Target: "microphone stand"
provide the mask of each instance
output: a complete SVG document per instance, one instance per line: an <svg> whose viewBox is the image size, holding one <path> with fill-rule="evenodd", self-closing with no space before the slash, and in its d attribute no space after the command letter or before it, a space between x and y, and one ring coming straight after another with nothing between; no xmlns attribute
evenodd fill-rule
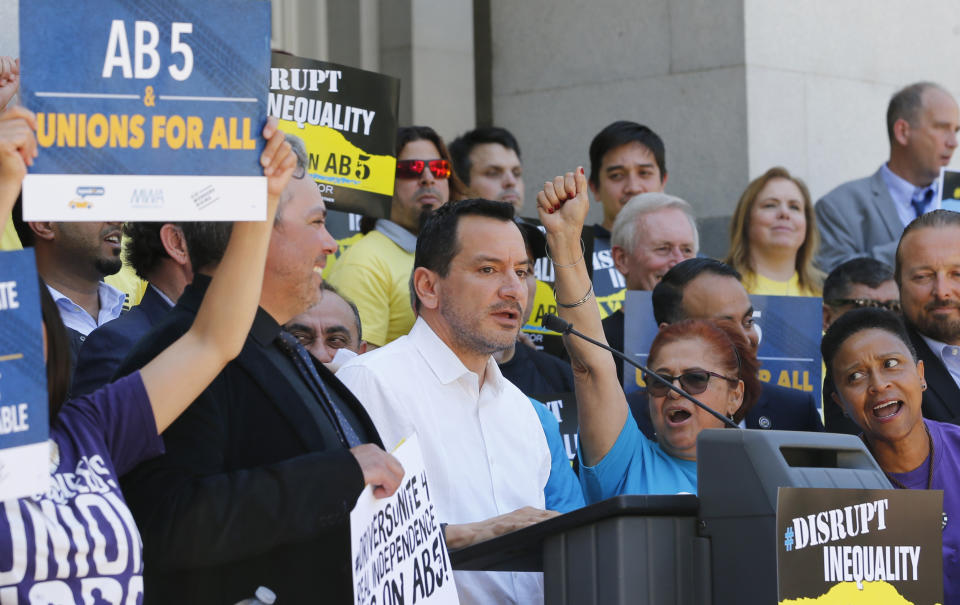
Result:
<svg viewBox="0 0 960 605"><path fill-rule="evenodd" d="M670 389L709 413L731 428L741 428L728 417L714 410L685 391L675 386L648 368L636 362L626 355L575 330L572 324L553 314L545 314L542 319L542 325L551 330L563 334L570 334L578 337L611 353L615 356L625 361L666 386Z"/></svg>

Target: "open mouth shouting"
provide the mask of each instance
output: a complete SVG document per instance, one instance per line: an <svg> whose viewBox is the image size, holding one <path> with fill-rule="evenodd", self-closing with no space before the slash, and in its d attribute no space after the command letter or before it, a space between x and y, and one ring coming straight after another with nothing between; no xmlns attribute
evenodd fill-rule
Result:
<svg viewBox="0 0 960 605"><path fill-rule="evenodd" d="M678 406L671 406L664 410L664 415L667 421L667 425L673 427L681 426L688 422L692 417L692 412L686 408Z"/></svg>
<svg viewBox="0 0 960 605"><path fill-rule="evenodd" d="M899 414L902 409L904 404L902 400L885 400L874 405L871 410L873 417L883 422L890 420Z"/></svg>

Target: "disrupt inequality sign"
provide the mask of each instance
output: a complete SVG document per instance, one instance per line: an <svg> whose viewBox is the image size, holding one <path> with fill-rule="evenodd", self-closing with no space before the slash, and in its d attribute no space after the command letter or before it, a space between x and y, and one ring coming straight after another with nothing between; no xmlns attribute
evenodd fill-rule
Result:
<svg viewBox="0 0 960 605"><path fill-rule="evenodd" d="M878 490L778 488L777 549L779 600L781 605L822 603L851 605L894 604L932 605L943 602L942 549L942 510L943 492L939 490Z"/></svg>
<svg viewBox="0 0 960 605"><path fill-rule="evenodd" d="M396 167L395 149L400 80L374 72L275 52L272 56L268 113L280 119L280 129L304 139L308 154L308 172L317 183L328 209L383 218L389 217Z"/></svg>

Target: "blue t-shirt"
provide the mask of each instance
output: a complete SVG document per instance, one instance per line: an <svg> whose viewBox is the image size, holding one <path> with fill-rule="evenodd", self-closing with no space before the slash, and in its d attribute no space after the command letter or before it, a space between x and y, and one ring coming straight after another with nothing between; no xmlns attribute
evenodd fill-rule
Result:
<svg viewBox="0 0 960 605"><path fill-rule="evenodd" d="M580 482L587 502L592 503L623 494L658 494L697 493L697 468L696 461L677 458L665 452L657 443L646 438L639 430L632 416L628 414L618 439L607 454L594 466L580 466ZM581 461L585 460L581 451L578 455Z"/></svg>
<svg viewBox="0 0 960 605"><path fill-rule="evenodd" d="M530 398L543 428L551 455L551 470L544 491L546 509L565 513L583 507L585 503L584 496L576 475L573 471L563 443L559 428L559 424L553 413L542 403L534 399Z"/></svg>
<svg viewBox="0 0 960 605"><path fill-rule="evenodd" d="M50 436L55 447L51 456L51 485L47 492L30 497L4 501L0 513L0 603L143 603L142 546L140 535L118 485L118 476L128 471L141 461L163 453L163 443L158 434L148 396L138 371L90 394L67 402L51 425Z"/></svg>
<svg viewBox="0 0 960 605"><path fill-rule="evenodd" d="M934 446L934 471L930 489L943 490L943 511L948 520L942 535L944 604L960 603L960 486L960 426L928 420L924 420L929 430ZM909 489L926 489L929 470L929 455L920 467L907 473L888 473Z"/></svg>

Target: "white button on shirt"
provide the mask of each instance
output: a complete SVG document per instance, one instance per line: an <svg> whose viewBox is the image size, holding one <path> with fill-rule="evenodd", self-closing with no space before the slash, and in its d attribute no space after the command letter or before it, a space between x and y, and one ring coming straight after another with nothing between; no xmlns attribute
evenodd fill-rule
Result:
<svg viewBox="0 0 960 605"><path fill-rule="evenodd" d="M419 436L432 497L442 522L457 524L484 520L527 506L544 508L544 489L549 475L551 459L543 429L529 399L502 375L494 359L488 359L482 388L477 374L468 370L422 318L418 318L410 333L385 346L349 361L336 373L368 411L388 451L415 431ZM497 603L543 603L542 575L537 573L454 572L462 605Z"/></svg>
<svg viewBox="0 0 960 605"><path fill-rule="evenodd" d="M74 330L85 336L101 325L120 316L125 300L125 294L112 286L101 281L98 286L98 294L100 307L98 317L94 318L84 309L51 286L46 285L58 308L62 320L65 326Z"/></svg>

